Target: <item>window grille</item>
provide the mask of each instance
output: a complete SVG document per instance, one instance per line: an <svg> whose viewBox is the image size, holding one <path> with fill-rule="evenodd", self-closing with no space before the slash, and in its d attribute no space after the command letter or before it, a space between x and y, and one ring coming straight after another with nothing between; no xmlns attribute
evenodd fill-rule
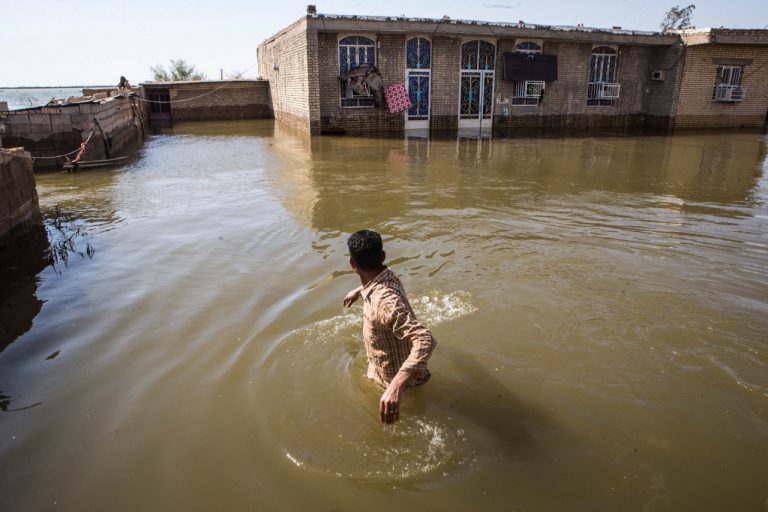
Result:
<svg viewBox="0 0 768 512"><path fill-rule="evenodd" d="M743 101L745 97L746 89L740 85L740 82L743 70L743 66L729 65L721 65L717 67L716 81L712 99L717 102L739 102Z"/></svg>
<svg viewBox="0 0 768 512"><path fill-rule="evenodd" d="M495 45L481 40L473 40L462 44L461 68L465 70L495 70Z"/></svg>
<svg viewBox="0 0 768 512"><path fill-rule="evenodd" d="M542 49L541 45L537 44L538 43L528 41L524 41L515 45L515 52L522 53L541 53Z"/></svg>
<svg viewBox="0 0 768 512"><path fill-rule="evenodd" d="M412 38L406 41L406 83L411 105L406 118L410 121L428 121L430 109L431 55L431 41L424 38Z"/></svg>
<svg viewBox="0 0 768 512"><path fill-rule="evenodd" d="M620 85L616 83L617 67L617 51L610 47L602 46L593 49L591 57L587 101L587 105L594 106L610 106L614 105L614 101L619 98Z"/></svg>
<svg viewBox="0 0 768 512"><path fill-rule="evenodd" d="M406 67L409 69L431 69L431 43L429 40L422 38L412 38L407 41L406 48L406 57L407 63Z"/></svg>
<svg viewBox="0 0 768 512"><path fill-rule="evenodd" d="M338 44L339 64L339 75L342 76L363 64L370 64L375 66L375 43L372 39L362 36L348 36L341 39ZM372 95L357 94L353 90L351 98L347 98L346 82L341 81L340 86L340 106L350 108L374 108L374 100Z"/></svg>

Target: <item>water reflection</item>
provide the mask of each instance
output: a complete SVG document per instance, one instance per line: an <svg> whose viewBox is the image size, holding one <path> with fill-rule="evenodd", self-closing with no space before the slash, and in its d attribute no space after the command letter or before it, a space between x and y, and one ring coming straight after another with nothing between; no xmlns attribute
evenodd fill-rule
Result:
<svg viewBox="0 0 768 512"><path fill-rule="evenodd" d="M314 139L311 146L312 165L305 170L318 196L314 206L313 227L324 232L332 226L345 225L345 218L369 225L380 224L384 219L405 216L411 208L462 208L471 203L489 209L510 207L533 196L545 201L553 196L601 191L620 194L648 194L677 198L684 209L686 202L704 201L708 204L748 206L756 201L753 195L765 156L765 145L759 137L688 136L684 137L653 137L618 139L509 139L497 140L461 138L453 142L407 139L399 149L390 140L370 139ZM723 207L720 211L726 215L739 212ZM465 192L472 192L471 201L463 201ZM426 192L420 185L428 185Z"/></svg>
<svg viewBox="0 0 768 512"><path fill-rule="evenodd" d="M35 223L28 226L19 227L2 239L0 239L0 280L3 284L0 288L0 346L0 353L19 337L31 328L34 317L40 312L43 302L36 295L39 282L39 274L47 265L45 254L48 247L47 232L41 223Z"/></svg>

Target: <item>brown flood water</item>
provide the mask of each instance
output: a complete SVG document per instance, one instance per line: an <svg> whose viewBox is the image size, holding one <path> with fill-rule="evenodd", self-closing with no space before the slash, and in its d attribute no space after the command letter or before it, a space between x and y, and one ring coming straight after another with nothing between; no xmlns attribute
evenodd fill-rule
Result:
<svg viewBox="0 0 768 512"><path fill-rule="evenodd" d="M81 511L338 510L671 511L766 510L768 498L768 188L765 134L714 134L627 138L413 140L341 137L310 138L262 121L182 125L149 140L136 160L118 169L37 176L41 203L46 210L57 204L81 220L96 251L93 259L75 257L58 273L49 267L6 300L0 322L17 327L0 342L0 509ZM347 267L345 237L363 227L381 231L392 268L401 276L421 319L441 342L431 362L432 382L405 395L400 424L383 428L377 421L378 390L365 380L360 308L343 311L340 299L358 283Z"/></svg>

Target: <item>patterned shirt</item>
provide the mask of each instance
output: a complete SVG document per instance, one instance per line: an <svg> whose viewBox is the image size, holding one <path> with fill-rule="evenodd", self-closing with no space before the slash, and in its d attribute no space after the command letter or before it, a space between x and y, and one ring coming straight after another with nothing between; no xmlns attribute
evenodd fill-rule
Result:
<svg viewBox="0 0 768 512"><path fill-rule="evenodd" d="M367 377L385 388L400 370L416 374L408 381L408 387L425 383L431 376L426 364L436 345L436 341L429 330L424 327L418 322L399 278L389 269L385 268L361 290L364 320L363 335L368 361Z"/></svg>

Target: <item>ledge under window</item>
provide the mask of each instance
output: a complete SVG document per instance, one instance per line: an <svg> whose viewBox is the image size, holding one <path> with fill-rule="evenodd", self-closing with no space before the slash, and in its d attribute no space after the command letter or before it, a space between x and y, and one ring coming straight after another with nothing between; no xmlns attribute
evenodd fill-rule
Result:
<svg viewBox="0 0 768 512"><path fill-rule="evenodd" d="M340 102L341 108L374 108L375 105L373 96L359 96L361 97L345 98L341 98Z"/></svg>

